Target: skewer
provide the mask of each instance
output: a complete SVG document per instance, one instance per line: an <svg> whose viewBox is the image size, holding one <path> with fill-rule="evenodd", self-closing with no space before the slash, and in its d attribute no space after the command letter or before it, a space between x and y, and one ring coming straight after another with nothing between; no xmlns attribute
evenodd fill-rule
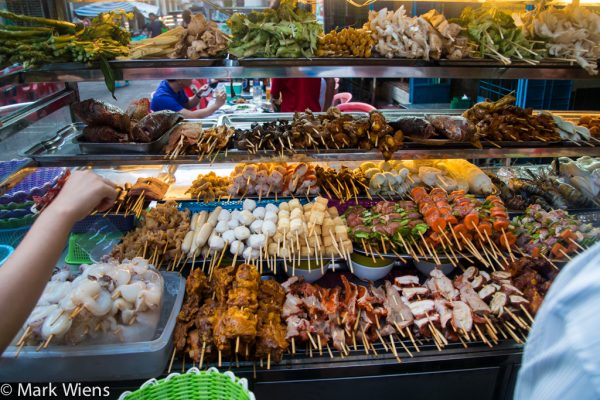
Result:
<svg viewBox="0 0 600 400"><path fill-rule="evenodd" d="M202 349L201 351L201 355L199 363L199 369L202 370L204 358L206 346L206 341L203 341Z"/></svg>
<svg viewBox="0 0 600 400"><path fill-rule="evenodd" d="M317 335L317 340L319 352L319 355L322 356L323 354L322 349L322 345L320 337L320 335Z"/></svg>
<svg viewBox="0 0 600 400"><path fill-rule="evenodd" d="M173 364L176 353L176 348L174 347L172 355L170 361L168 369L168 374L170 374L172 369Z"/></svg>
<svg viewBox="0 0 600 400"><path fill-rule="evenodd" d="M583 251L584 251L588 250L582 246L571 238L568 239L568 240L575 245L580 249Z"/></svg>
<svg viewBox="0 0 600 400"><path fill-rule="evenodd" d="M393 335L391 334L389 335L390 343L390 347L392 351L392 352L399 363L401 363L401 359L400 358L398 355L396 347L393 339Z"/></svg>
<svg viewBox="0 0 600 400"><path fill-rule="evenodd" d="M559 270L558 266L556 266L552 260L551 260L541 252L540 253L539 255L547 261L551 266L557 270Z"/></svg>
<svg viewBox="0 0 600 400"><path fill-rule="evenodd" d="M511 317L517 324L517 325L523 329L527 329L529 328L527 324L523 321L516 315L507 307L504 308L504 309Z"/></svg>
<svg viewBox="0 0 600 400"><path fill-rule="evenodd" d="M563 249L559 249L559 250L561 253L562 254L569 260L572 261L572 257L569 256Z"/></svg>
<svg viewBox="0 0 600 400"><path fill-rule="evenodd" d="M32 329L30 325L28 325L26 329L16 344L17 346L20 345L25 342L26 338L28 337L31 332Z"/></svg>
<svg viewBox="0 0 600 400"><path fill-rule="evenodd" d="M504 240L505 240L505 244L509 253L510 257L513 263L516 260L512 252L511 247L509 244L505 230L502 227L502 232Z"/></svg>
<svg viewBox="0 0 600 400"><path fill-rule="evenodd" d="M50 334L45 342L44 341L43 348L46 349L53 338L54 336L54 334Z"/></svg>
<svg viewBox="0 0 600 400"><path fill-rule="evenodd" d="M412 334L409 328L407 327L406 326L406 331L413 345L413 346L417 352L420 352L420 350L416 343Z"/></svg>
<svg viewBox="0 0 600 400"><path fill-rule="evenodd" d="M296 352L295 343L295 337L293 337L291 339L292 349L292 353L294 356Z"/></svg>
<svg viewBox="0 0 600 400"><path fill-rule="evenodd" d="M483 334L480 329L478 325L479 324L472 324L474 325L477 332L479 336L486 345L491 348L492 347L494 347L491 344Z"/></svg>
<svg viewBox="0 0 600 400"><path fill-rule="evenodd" d="M523 305L524 304L520 304L520 307L521 309L530 321L532 325L534 323L534 319L528 311Z"/></svg>
<svg viewBox="0 0 600 400"><path fill-rule="evenodd" d="M335 358L334 357L330 347L328 343L326 343L326 347L330 356L331 359Z"/></svg>
<svg viewBox="0 0 600 400"><path fill-rule="evenodd" d="M378 328L378 330L376 330L376 333L386 352L390 351L389 350L388 347L380 333Z"/></svg>

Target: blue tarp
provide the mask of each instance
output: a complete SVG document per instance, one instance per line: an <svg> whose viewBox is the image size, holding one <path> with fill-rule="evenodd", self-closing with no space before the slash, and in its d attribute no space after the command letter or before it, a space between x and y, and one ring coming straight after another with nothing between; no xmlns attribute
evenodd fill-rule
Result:
<svg viewBox="0 0 600 400"><path fill-rule="evenodd" d="M135 7L146 16L151 12L157 13L159 8L145 3L135 2L99 2L83 6L74 10L75 14L80 17L94 17L103 12L108 12L119 9L123 9L127 12L133 11Z"/></svg>

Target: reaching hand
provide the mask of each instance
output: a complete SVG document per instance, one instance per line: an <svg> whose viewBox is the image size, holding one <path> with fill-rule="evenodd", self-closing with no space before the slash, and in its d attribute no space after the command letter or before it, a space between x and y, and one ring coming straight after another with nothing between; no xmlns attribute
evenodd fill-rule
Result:
<svg viewBox="0 0 600 400"><path fill-rule="evenodd" d="M227 98L227 96L225 92L222 91L215 95L215 106L218 108L222 107L225 103Z"/></svg>
<svg viewBox="0 0 600 400"><path fill-rule="evenodd" d="M76 222L86 217L94 210L103 211L111 207L117 197L117 192L113 183L105 179L90 171L75 171L71 175L57 196L48 208L59 212Z"/></svg>

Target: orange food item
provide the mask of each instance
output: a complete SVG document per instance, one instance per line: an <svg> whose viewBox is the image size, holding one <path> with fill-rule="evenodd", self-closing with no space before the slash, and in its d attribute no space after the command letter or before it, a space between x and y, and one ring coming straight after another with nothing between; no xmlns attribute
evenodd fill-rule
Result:
<svg viewBox="0 0 600 400"><path fill-rule="evenodd" d="M465 216L463 221L465 226L468 230L474 230L475 226L479 225L479 218L478 214L474 213L470 213Z"/></svg>
<svg viewBox="0 0 600 400"><path fill-rule="evenodd" d="M485 236L485 234L486 232L489 237L491 237L492 233L492 225L488 222L481 222L478 227L479 232L481 232L481 234Z"/></svg>
<svg viewBox="0 0 600 400"><path fill-rule="evenodd" d="M554 256L560 259L560 258L564 258L564 256L563 252L566 253L567 253L567 248L565 248L562 244L558 243L555 243L552 247L551 252Z"/></svg>
<svg viewBox="0 0 600 400"><path fill-rule="evenodd" d="M507 219L499 218L493 222L493 229L500 232L503 229L507 229L509 225L509 221Z"/></svg>

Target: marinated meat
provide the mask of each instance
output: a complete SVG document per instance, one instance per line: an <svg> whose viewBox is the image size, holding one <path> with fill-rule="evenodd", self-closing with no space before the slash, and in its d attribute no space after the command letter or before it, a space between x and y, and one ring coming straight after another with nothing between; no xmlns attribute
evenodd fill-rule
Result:
<svg viewBox="0 0 600 400"><path fill-rule="evenodd" d="M88 125L83 129L83 133L79 140L84 142L99 143L120 143L128 141L128 134L116 131L113 127L107 126L94 126Z"/></svg>
<svg viewBox="0 0 600 400"><path fill-rule="evenodd" d="M105 126L113 128L115 131L127 133L130 129L130 118L120 108L102 101L93 99L88 99L72 105L73 113L83 121L92 126Z"/></svg>
<svg viewBox="0 0 600 400"><path fill-rule="evenodd" d="M460 290L460 295L461 301L465 302L473 311L475 313L488 313L491 311L489 307L479 296L468 283L464 284Z"/></svg>
<svg viewBox="0 0 600 400"><path fill-rule="evenodd" d="M470 332L472 328L473 322L471 311L469 307L465 302L461 301L453 301L452 304L452 324L455 330L459 331Z"/></svg>
<svg viewBox="0 0 600 400"><path fill-rule="evenodd" d="M140 98L142 99L133 100L129 105L125 113L127 114L132 122L136 122L139 121L149 114L150 110L150 100L147 98Z"/></svg>
<svg viewBox="0 0 600 400"><path fill-rule="evenodd" d="M402 293L404 297L408 300L410 300L414 297L416 296L425 295L429 293L429 289L425 287L408 287L402 289Z"/></svg>
<svg viewBox="0 0 600 400"><path fill-rule="evenodd" d="M440 270L435 269L430 272L431 279L435 288L435 292L440 294L442 296L448 301L452 301L458 298L459 294L458 290L454 286L451 280L444 275Z"/></svg>
<svg viewBox="0 0 600 400"><path fill-rule="evenodd" d="M429 312L433 311L435 307L434 300L421 300L414 302L408 304L408 305L413 315L417 318L427 314Z"/></svg>
<svg viewBox="0 0 600 400"><path fill-rule="evenodd" d="M170 111L165 110L157 112L149 114L140 120L131 130L131 138L133 142L143 143L147 143L155 141L176 124L183 119L181 114Z"/></svg>
<svg viewBox="0 0 600 400"><path fill-rule="evenodd" d="M451 320L453 315L452 308L451 310L452 303L446 300L442 299L434 299L435 307L436 311L440 317L440 324L442 328L446 327L447 322Z"/></svg>
<svg viewBox="0 0 600 400"><path fill-rule="evenodd" d="M495 292L490 303L491 312L498 317L502 315L504 311L504 307L507 303L507 299L508 297L505 293L501 292Z"/></svg>
<svg viewBox="0 0 600 400"><path fill-rule="evenodd" d="M496 288L492 285L485 285L478 293L479 297L483 300L484 300L491 296L496 292Z"/></svg>

